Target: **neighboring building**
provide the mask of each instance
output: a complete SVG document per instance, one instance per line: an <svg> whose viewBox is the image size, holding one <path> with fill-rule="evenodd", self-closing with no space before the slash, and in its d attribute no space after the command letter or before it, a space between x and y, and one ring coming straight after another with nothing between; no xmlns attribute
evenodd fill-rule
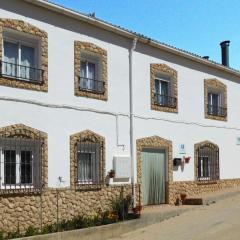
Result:
<svg viewBox="0 0 240 240"><path fill-rule="evenodd" d="M240 111L237 104L240 100L240 72L228 67L228 42L222 42L223 56L223 65L156 41L102 21L92 16L85 15L42 0L14 0L8 1L0 0L0 54L1 66L0 91L0 229L15 230L18 226L21 230L31 225L40 226L56 220L56 187L60 193L59 217L68 219L78 214L91 215L100 208L107 209L112 198L121 191L123 185L126 193L131 192L131 176L134 176L135 184L141 184L141 195L136 186L136 195L144 205L166 203L173 204L182 192L190 196L200 193L214 191L227 187L240 185L239 159L240 153ZM109 171L114 168L117 175L108 187L106 177ZM130 108L129 84L132 75L133 108ZM131 143L130 132L133 133L133 170L131 175ZM133 131L130 131L130 120L132 116Z"/></svg>

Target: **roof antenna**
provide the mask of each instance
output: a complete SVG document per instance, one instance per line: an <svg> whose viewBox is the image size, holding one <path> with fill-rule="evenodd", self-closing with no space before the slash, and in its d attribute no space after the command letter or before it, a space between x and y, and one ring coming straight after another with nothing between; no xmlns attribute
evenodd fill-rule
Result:
<svg viewBox="0 0 240 240"><path fill-rule="evenodd" d="M94 11L93 13L89 13L88 16L94 18L96 17L96 15Z"/></svg>

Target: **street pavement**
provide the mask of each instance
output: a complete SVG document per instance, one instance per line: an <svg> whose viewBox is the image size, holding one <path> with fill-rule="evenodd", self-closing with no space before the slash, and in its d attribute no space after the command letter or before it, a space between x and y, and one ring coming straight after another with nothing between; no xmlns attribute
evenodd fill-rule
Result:
<svg viewBox="0 0 240 240"><path fill-rule="evenodd" d="M185 213L181 215L162 222L151 225L123 235L116 238L112 238L112 240L162 240L230 240L240 240L240 195L238 195L218 202L209 206L203 206L197 207L193 210Z"/></svg>

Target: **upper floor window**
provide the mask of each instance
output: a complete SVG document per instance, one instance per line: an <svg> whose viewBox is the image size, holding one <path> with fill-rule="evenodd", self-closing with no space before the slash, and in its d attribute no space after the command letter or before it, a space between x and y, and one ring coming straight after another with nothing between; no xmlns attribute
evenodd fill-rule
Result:
<svg viewBox="0 0 240 240"><path fill-rule="evenodd" d="M151 88L151 109L156 110L167 112L171 112L175 113L178 112L178 103L177 98L178 94L177 85L177 73L175 70L164 64L151 64L150 66Z"/></svg>
<svg viewBox="0 0 240 240"><path fill-rule="evenodd" d="M0 138L0 184L0 189L18 189L35 188L39 188L41 180L40 174L41 168L40 166L41 160L40 141L26 139L4 138Z"/></svg>
<svg viewBox="0 0 240 240"><path fill-rule="evenodd" d="M205 79L204 83L205 101L205 117L211 119L226 121L227 119L227 89L226 85L220 82L219 80L215 79Z"/></svg>
<svg viewBox="0 0 240 240"><path fill-rule="evenodd" d="M93 58L94 57L91 58L85 55L81 55L80 72L80 89L83 90L89 91L91 92L102 93L104 89L104 83L101 79L101 77L99 73L101 71L99 67L99 60L97 57Z"/></svg>
<svg viewBox="0 0 240 240"><path fill-rule="evenodd" d="M173 108L176 107L176 98L172 96L172 91L171 86L172 88L171 82L171 78L168 76L167 76L160 75L155 78L155 98L156 104L157 104L164 107L169 107Z"/></svg>
<svg viewBox="0 0 240 240"><path fill-rule="evenodd" d="M224 106L224 94L220 92L213 91L209 91L208 94L208 114L210 115L219 116L223 116L223 118L226 114L226 108Z"/></svg>
<svg viewBox="0 0 240 240"><path fill-rule="evenodd" d="M75 95L80 96L102 100L106 101L108 96L107 81L108 74L107 71L107 51L92 43L85 42L75 41L74 46L74 65L75 72L74 81Z"/></svg>
<svg viewBox="0 0 240 240"><path fill-rule="evenodd" d="M10 32L6 32L4 35L3 48L3 57L1 73L4 77L12 78L26 81L35 82L42 82L43 78L43 71L38 68L39 64L39 41L36 39L32 39L28 37L18 34Z"/></svg>
<svg viewBox="0 0 240 240"><path fill-rule="evenodd" d="M22 20L0 18L0 40L1 46L0 53L0 85L9 87L27 89L37 91L48 92L48 33Z"/></svg>

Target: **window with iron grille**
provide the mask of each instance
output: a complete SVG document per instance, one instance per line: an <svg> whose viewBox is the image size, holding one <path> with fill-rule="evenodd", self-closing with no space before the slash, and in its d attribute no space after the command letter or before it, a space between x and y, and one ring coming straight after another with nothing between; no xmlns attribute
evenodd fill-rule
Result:
<svg viewBox="0 0 240 240"><path fill-rule="evenodd" d="M213 144L209 143L200 146L196 149L198 165L198 175L197 177L199 181L214 181L219 180L219 151L218 147Z"/></svg>
<svg viewBox="0 0 240 240"><path fill-rule="evenodd" d="M101 152L101 147L99 143L78 142L77 147L77 180L79 184L99 184L100 182L100 172Z"/></svg>
<svg viewBox="0 0 240 240"><path fill-rule="evenodd" d="M21 189L40 188L41 180L41 160L40 141L27 139L7 138L0 138L0 189Z"/></svg>

